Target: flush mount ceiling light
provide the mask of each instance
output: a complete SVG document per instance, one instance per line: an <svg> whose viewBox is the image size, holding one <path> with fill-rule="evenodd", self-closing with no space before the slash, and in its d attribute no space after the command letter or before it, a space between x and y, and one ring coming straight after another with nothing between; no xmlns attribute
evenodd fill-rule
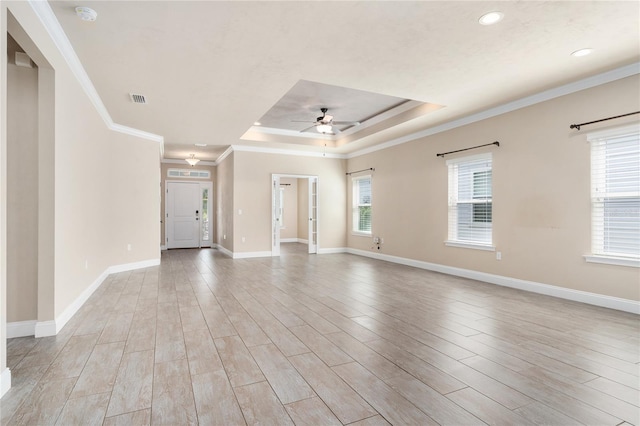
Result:
<svg viewBox="0 0 640 426"><path fill-rule="evenodd" d="M185 159L185 161L191 165L192 167L196 165L200 160L195 158L195 154L190 154L190 157Z"/></svg>
<svg viewBox="0 0 640 426"><path fill-rule="evenodd" d="M575 51L571 53L571 56L578 57L580 57L588 55L592 53L594 49L590 48L584 48Z"/></svg>
<svg viewBox="0 0 640 426"><path fill-rule="evenodd" d="M80 6L75 8L76 13L78 17L84 21L88 21L92 22L96 20L97 18L97 12L91 8L85 7Z"/></svg>
<svg viewBox="0 0 640 426"><path fill-rule="evenodd" d="M492 11L494 12L490 12L483 15L479 18L479 23L482 25L492 25L497 23L503 19L504 15L502 12L496 11Z"/></svg>
<svg viewBox="0 0 640 426"><path fill-rule="evenodd" d="M257 121L256 121L252 124L255 126L261 126L262 124L261 122Z"/></svg>
<svg viewBox="0 0 640 426"><path fill-rule="evenodd" d="M316 130L320 133L325 134L332 134L332 126L327 124L321 124L316 126Z"/></svg>

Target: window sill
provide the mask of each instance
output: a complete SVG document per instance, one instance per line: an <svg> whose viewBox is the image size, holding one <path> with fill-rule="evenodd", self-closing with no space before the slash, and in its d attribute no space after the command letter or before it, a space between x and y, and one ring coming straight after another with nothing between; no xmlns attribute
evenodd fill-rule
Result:
<svg viewBox="0 0 640 426"><path fill-rule="evenodd" d="M448 240L444 242L447 246L473 249L487 251L495 251L495 246L482 244L478 243L467 242L453 241Z"/></svg>
<svg viewBox="0 0 640 426"><path fill-rule="evenodd" d="M352 231L352 236L368 237L372 237L372 233L360 232L356 231Z"/></svg>
<svg viewBox="0 0 640 426"><path fill-rule="evenodd" d="M585 255L584 257L586 262L590 263L611 264L609 265L626 266L631 267L640 268L640 259L625 258L619 257L608 256L596 255Z"/></svg>

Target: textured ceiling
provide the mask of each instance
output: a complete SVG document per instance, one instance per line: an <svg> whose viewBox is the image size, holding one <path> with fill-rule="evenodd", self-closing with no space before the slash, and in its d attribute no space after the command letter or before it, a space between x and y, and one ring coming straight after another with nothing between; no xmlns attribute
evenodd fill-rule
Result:
<svg viewBox="0 0 640 426"><path fill-rule="evenodd" d="M262 133L251 129L253 123L263 117L301 80L441 105L442 109L417 109L399 121L386 120L384 130L368 133L355 143L350 139L330 145L329 150L344 153L370 146L576 80L635 62L639 60L640 2L496 2L474 1L384 2L214 1L87 1L80 3L98 11L97 22L83 22L73 14L77 1L49 2L115 123L165 136L166 157L178 146L189 152L194 143L207 143L212 152L234 143L282 148L324 149L322 140ZM479 26L478 17L491 10L503 11L505 20L493 26ZM313 110L324 101L310 97L299 107L300 117L312 119L320 115ZM134 105L127 96L131 92L145 94L148 105ZM594 54L577 59L569 53L584 47L594 48ZM336 111L336 120L350 120L340 115Z"/></svg>

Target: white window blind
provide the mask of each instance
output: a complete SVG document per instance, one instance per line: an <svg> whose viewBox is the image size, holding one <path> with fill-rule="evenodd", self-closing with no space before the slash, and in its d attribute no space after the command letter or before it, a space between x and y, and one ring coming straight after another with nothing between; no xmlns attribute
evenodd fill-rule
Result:
<svg viewBox="0 0 640 426"><path fill-rule="evenodd" d="M591 188L592 210L592 250L594 255L640 259L640 131L637 126L596 134L589 134L591 145L591 166L592 184Z"/></svg>
<svg viewBox="0 0 640 426"><path fill-rule="evenodd" d="M476 156L461 158L447 161L448 173L449 202L448 207L449 211L448 240L452 242L459 242L491 246L492 242L492 158L490 153Z"/></svg>
<svg viewBox="0 0 640 426"><path fill-rule="evenodd" d="M372 197L371 182L371 176L364 176L353 179L353 232L369 234L371 233L371 216L372 206L371 201Z"/></svg>

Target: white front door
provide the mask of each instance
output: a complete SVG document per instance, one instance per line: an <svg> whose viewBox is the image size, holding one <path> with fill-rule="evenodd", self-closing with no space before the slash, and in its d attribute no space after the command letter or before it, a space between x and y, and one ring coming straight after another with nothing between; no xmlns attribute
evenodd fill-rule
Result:
<svg viewBox="0 0 640 426"><path fill-rule="evenodd" d="M166 207L167 235L167 248L191 248L200 247L200 203L201 195L199 183L167 182Z"/></svg>

